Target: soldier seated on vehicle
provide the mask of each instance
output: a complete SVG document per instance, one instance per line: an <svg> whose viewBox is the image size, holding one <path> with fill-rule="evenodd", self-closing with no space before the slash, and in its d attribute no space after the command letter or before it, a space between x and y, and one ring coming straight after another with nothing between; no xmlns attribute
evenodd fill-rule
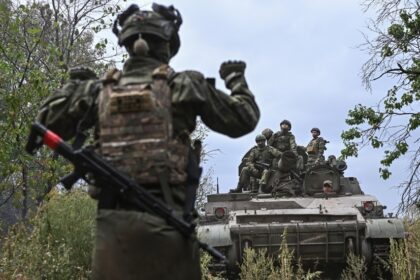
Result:
<svg viewBox="0 0 420 280"><path fill-rule="evenodd" d="M283 152L291 150L294 154L298 155L297 152L297 145L295 139L295 137L290 131L292 127L291 122L287 120L283 120L280 124L280 131L278 131L271 136L269 142L268 140L268 145L272 146L277 149L281 152Z"/></svg>
<svg viewBox="0 0 420 280"><path fill-rule="evenodd" d="M240 176L242 169L245 167L249 157L252 150L257 148L257 146L253 146L252 148L248 150L242 158L240 165L238 167L238 171L239 171L238 175ZM273 134L273 132L271 129L267 128L263 130L261 134L265 136L267 143Z"/></svg>
<svg viewBox="0 0 420 280"><path fill-rule="evenodd" d="M268 177L267 173L272 166L273 160L282 154L277 150L270 146L266 146L266 138L260 134L256 136L255 140L257 144L256 148L251 150L250 154L248 158L246 166L241 171L239 180L237 188L229 191L233 193L241 192L250 185L251 176L255 178L260 179L260 184L266 184ZM258 185L253 184L251 192L256 193L258 192Z"/></svg>

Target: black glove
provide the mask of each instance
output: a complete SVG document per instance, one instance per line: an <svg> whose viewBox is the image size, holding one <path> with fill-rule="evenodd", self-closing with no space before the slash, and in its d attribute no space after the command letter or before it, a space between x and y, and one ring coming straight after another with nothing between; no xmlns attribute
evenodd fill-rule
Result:
<svg viewBox="0 0 420 280"><path fill-rule="evenodd" d="M242 84L246 86L246 82L244 77L244 73L246 66L245 62L241 61L227 61L223 63L222 63L219 70L220 77L225 81L225 84L228 89L233 90L237 85Z"/></svg>
<svg viewBox="0 0 420 280"><path fill-rule="evenodd" d="M230 74L235 73L242 74L243 76L246 67L246 63L242 61L226 61L221 64L219 71L220 76L224 81Z"/></svg>

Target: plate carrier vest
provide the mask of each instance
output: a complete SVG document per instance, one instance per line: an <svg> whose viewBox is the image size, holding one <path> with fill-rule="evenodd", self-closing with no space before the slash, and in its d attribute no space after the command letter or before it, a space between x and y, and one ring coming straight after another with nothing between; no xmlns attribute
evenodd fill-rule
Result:
<svg viewBox="0 0 420 280"><path fill-rule="evenodd" d="M186 170L188 151L188 145L173 137L173 133L171 92L168 83L168 77L172 70L168 65L162 65L153 71L151 83L118 86L118 81L121 73L116 71L108 73L104 83L104 87L100 95L98 107L99 115L99 135L100 151L103 157L112 165L141 184L162 184L162 175L167 183L176 184L185 183L187 175Z"/></svg>

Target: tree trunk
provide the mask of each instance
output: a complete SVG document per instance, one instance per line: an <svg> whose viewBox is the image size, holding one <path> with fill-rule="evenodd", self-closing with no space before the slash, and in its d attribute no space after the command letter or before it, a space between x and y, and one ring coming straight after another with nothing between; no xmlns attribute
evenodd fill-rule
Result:
<svg viewBox="0 0 420 280"><path fill-rule="evenodd" d="M29 199L28 197L29 193L29 189L27 173L27 169L26 165L23 165L22 168L22 194L23 198L22 203L21 217L24 221L26 219L28 211L28 203Z"/></svg>

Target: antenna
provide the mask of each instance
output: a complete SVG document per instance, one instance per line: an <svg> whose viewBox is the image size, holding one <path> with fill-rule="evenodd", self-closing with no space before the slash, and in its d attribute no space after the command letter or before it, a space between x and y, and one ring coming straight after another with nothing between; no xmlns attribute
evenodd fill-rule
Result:
<svg viewBox="0 0 420 280"><path fill-rule="evenodd" d="M217 178L216 181L217 179L216 186L217 194L219 194L219 187L218 176Z"/></svg>

